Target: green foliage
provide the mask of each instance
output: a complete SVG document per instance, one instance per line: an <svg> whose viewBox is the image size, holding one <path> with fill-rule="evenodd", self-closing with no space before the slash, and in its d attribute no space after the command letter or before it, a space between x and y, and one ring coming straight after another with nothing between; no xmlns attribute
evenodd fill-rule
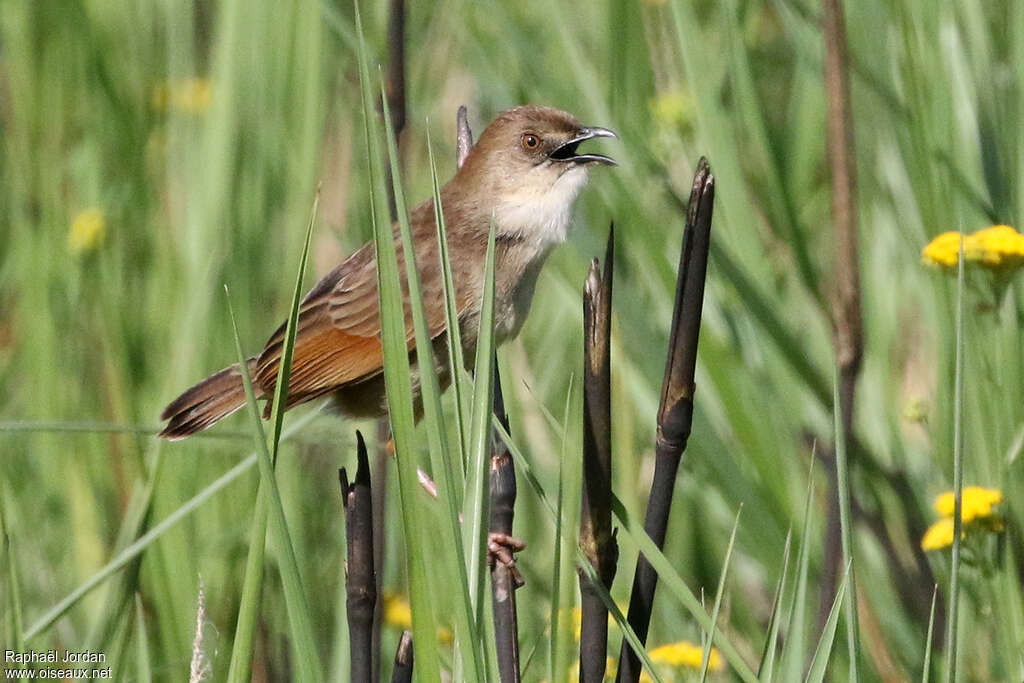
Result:
<svg viewBox="0 0 1024 683"><path fill-rule="evenodd" d="M302 290L376 232L378 249L394 248L382 181L390 158L409 207L454 173L454 115L464 102L477 132L500 110L525 101L557 105L620 134L618 170L596 169L576 208L577 229L546 265L527 326L498 356L516 451L546 492L521 484L514 532L530 544L518 563L528 583L518 594L520 631L530 680L571 663L575 643L550 613L574 605L575 436L580 394L568 389L582 357L580 292L590 257L600 254L609 217L619 226L613 329L613 441L621 561L611 598L626 601L653 455L654 423L670 319L684 198L697 157L707 154L716 176L717 202L699 360L694 427L679 481L649 645L699 638L711 622L696 596L719 582L736 509L743 505L713 640L734 673L751 681L763 643L783 645L760 666L764 679L803 678L831 604L820 605L828 480L819 465L808 476L812 440L831 453L833 409L830 301L833 248L824 134L819 7L805 0L605 3L407 3L408 122L391 157L382 145L373 68L384 57L387 2L365 5L362 70L354 11L347 3L252 0L64 3L14 0L0 10L0 413L0 493L6 533L0 641L37 649L90 645L110 653L130 676L180 679L190 660L200 579L217 639L209 663L217 681L228 672L243 596L260 512L249 416L237 415L205 435L170 445L151 438L160 408L182 388L236 358L220 286L230 285L244 349L252 354L291 308L311 198L322 181L321 216ZM954 485L954 445L962 455L962 482L1002 489L1005 532L980 551L965 543L957 565L959 679L1018 680L1024 667L1024 611L1018 567L1024 555L1021 436L1024 426L1021 274L1000 280L967 270L958 344L956 279L920 265L920 247L940 232L1024 221L1024 15L1013 2L846 2L856 135L865 347L849 459L852 553L862 628L860 679L947 677L947 646L930 647L930 632L949 628L950 553L916 551L933 496ZM468 680L491 665L480 617L490 618L479 576L480 506L463 507L488 421L472 408L474 383L465 379L458 412L450 390L414 430L411 403L395 431L397 456L379 458L385 494L383 586L412 598L423 670L456 669ZM315 404L288 414L275 474L297 566L287 568L274 533L266 553L253 650L270 677L297 670L284 574L301 577L313 647L321 661L336 661L343 646L343 516L334 472L351 457L356 423L318 414ZM852 666L837 610L828 649L815 662L815 674L843 681ZM454 494L434 503L415 482L419 466ZM69 243L74 218L92 208L104 219ZM382 661L385 676L400 631L385 625ZM434 640L435 622L452 625L459 650ZM476 515L457 531L449 501ZM421 527L464 548L427 546ZM382 276L382 295L403 276L395 265ZM547 423L568 404L568 431ZM609 653L617 653L622 629L612 626Z"/></svg>

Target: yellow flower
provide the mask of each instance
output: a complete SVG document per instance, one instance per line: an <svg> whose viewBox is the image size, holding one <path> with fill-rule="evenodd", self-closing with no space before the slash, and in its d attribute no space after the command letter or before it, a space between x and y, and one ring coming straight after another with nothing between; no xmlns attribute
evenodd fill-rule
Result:
<svg viewBox="0 0 1024 683"><path fill-rule="evenodd" d="M412 619L411 606L403 596L393 592L385 592L382 599L382 621L386 624L400 630L412 630ZM444 627L438 627L437 632L438 641L444 644L451 644L455 641L451 631Z"/></svg>
<svg viewBox="0 0 1024 683"><path fill-rule="evenodd" d="M172 79L155 87L152 94L152 106L159 111L165 111L169 109L191 114L201 114L208 109L212 98L211 85L208 79L197 77L192 78Z"/></svg>
<svg viewBox="0 0 1024 683"><path fill-rule="evenodd" d="M921 543L921 548L926 551L940 550L951 546L953 541L954 531L954 519L947 517L943 517L928 528L923 537ZM962 531L961 538L965 537Z"/></svg>
<svg viewBox="0 0 1024 683"><path fill-rule="evenodd" d="M1001 517L992 509L1003 501L1003 493L997 489L988 489L978 486L966 486L962 492L962 539L966 537L967 529L978 529L997 533L1003 531L1004 523ZM944 549L952 545L954 534L954 492L948 491L936 497L933 506L941 518L926 531L921 542L922 549L927 551Z"/></svg>
<svg viewBox="0 0 1024 683"><path fill-rule="evenodd" d="M1003 267L1011 268L1024 264L1024 237L1011 227L1004 225L998 225L975 232L972 236L980 253L980 259L985 266L998 268Z"/></svg>
<svg viewBox="0 0 1024 683"><path fill-rule="evenodd" d="M106 229L106 223L105 216L99 208L90 208L79 213L74 217L69 230L67 245L69 251L73 254L82 254L97 248L104 240Z"/></svg>
<svg viewBox="0 0 1024 683"><path fill-rule="evenodd" d="M675 668L684 668L701 669L703 658L703 648L699 645L686 641L677 642L660 646L649 653L652 662L656 664L662 664ZM709 670L720 671L724 669L724 662L720 653L717 648L712 648L710 653Z"/></svg>
<svg viewBox="0 0 1024 683"><path fill-rule="evenodd" d="M993 515L992 508L1002 502L1003 498L1002 492L996 489L988 489L977 486L967 486L962 489L962 520L966 523L979 518L989 517ZM934 508L939 515L952 519L954 512L954 492L948 491L938 496L934 502Z"/></svg>
<svg viewBox="0 0 1024 683"><path fill-rule="evenodd" d="M962 234L958 232L944 232L935 238L923 248L921 256L924 264L946 269L952 269L956 267L959 253L959 244ZM964 237L964 250L966 254L969 237Z"/></svg>
<svg viewBox="0 0 1024 683"><path fill-rule="evenodd" d="M937 267L944 270L953 271L957 265L961 236L966 263L974 263L991 270L1002 270L1016 268L1024 263L1024 237L1010 226L997 225L979 230L969 236L958 232L946 232L939 235L922 249L921 257L924 264Z"/></svg>

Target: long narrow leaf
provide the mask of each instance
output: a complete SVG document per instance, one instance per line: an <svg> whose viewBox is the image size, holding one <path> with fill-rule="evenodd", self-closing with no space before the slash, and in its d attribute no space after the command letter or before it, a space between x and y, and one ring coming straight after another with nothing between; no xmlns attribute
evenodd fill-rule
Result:
<svg viewBox="0 0 1024 683"><path fill-rule="evenodd" d="M469 433L469 469L467 475L468 490L463 507L463 530L470 584L470 594L478 624L483 618L483 607L485 598L486 542L489 517L489 478L491 433L490 426L493 407L494 309L494 273L495 241L493 220L488 242L475 362L475 379L472 416Z"/></svg>
<svg viewBox="0 0 1024 683"><path fill-rule="evenodd" d="M436 639L436 622L425 561L430 549L417 473L416 446L410 368L402 293L393 232L388 221L387 197L379 121L373 103L376 99L369 73L369 61L358 1L355 10L364 130L367 145L371 200L370 204L376 257L384 376L389 414L394 441L403 525L407 542L406 558L414 640L416 644L416 669L422 680L440 680L440 662Z"/></svg>
<svg viewBox="0 0 1024 683"><path fill-rule="evenodd" d="M822 633L817 645L805 679L806 683L823 683L829 659L833 649L834 640L841 609L850 576L849 563L838 588L835 599L831 608Z"/></svg>
<svg viewBox="0 0 1024 683"><path fill-rule="evenodd" d="M454 396L456 428L459 438L458 444L459 454L459 479L464 481L468 467L468 427L466 423L470 411L469 394L463 374L464 360L457 307L457 294L454 284L449 255L446 227L436 166L428 131L427 140L428 155L430 163L436 228L444 293L448 352L449 358L449 373L451 377L451 388Z"/></svg>
<svg viewBox="0 0 1024 683"><path fill-rule="evenodd" d="M932 647L933 631L938 588L938 583L934 587L930 610L924 657L922 669L922 683L927 683L930 678L930 674Z"/></svg>
<svg viewBox="0 0 1024 683"><path fill-rule="evenodd" d="M252 453L243 460L216 479L121 551L105 565L47 611L25 631L24 640L28 641L46 630L91 591L125 567L177 524L201 507L204 503L252 468L257 463L257 453ZM289 425L282 435L282 441L288 439L316 417L316 412L311 412Z"/></svg>
<svg viewBox="0 0 1024 683"><path fill-rule="evenodd" d="M802 672L806 655L807 630L806 625L807 590L811 541L811 508L814 490L814 465L817 452L814 448L812 454L808 475L807 492L805 496L803 516L803 525L797 559L797 578L787 615L787 632L783 642L782 656L784 676L782 680L798 680Z"/></svg>
<svg viewBox="0 0 1024 683"><path fill-rule="evenodd" d="M965 290L964 241L961 237L959 244L956 319L956 348L954 398L953 490L954 494L954 527L950 581L949 613L947 630L946 659L947 682L952 683L957 679L958 659L959 605L961 548L963 471L964 453L963 416L964 394L964 361L966 349L964 335L964 308Z"/></svg>
<svg viewBox="0 0 1024 683"><path fill-rule="evenodd" d="M577 566L586 574L589 580L596 583L594 587L623 632L623 636L630 644L638 655L646 670L656 682L660 680L645 649L623 613L599 580L596 572L580 548L575 546ZM496 416L493 421L494 428L515 459L518 473L523 476L556 524L560 523L557 510L533 470L532 466L512 439Z"/></svg>
<svg viewBox="0 0 1024 683"><path fill-rule="evenodd" d="M742 505L737 512L723 564L711 617L711 622L702 657L701 683L706 680L709 668L712 646L712 642L716 627L724 592L740 517L742 510Z"/></svg>
<svg viewBox="0 0 1024 683"><path fill-rule="evenodd" d="M251 679L250 664L253 650L256 622L263 585L266 536L268 516L265 484L261 482L257 492L255 509L250 529L250 539L238 616L227 677L228 683L243 683ZM306 232L287 322L273 400L271 416L272 433L271 462L275 466L279 450L292 361L302 292L302 284L320 198L318 192L314 200Z"/></svg>
<svg viewBox="0 0 1024 683"><path fill-rule="evenodd" d="M783 554L782 572L776 588L769 620L768 633L762 653L757 672L759 680L763 683L771 681L773 677L777 649L779 628L782 614L782 603L785 593L791 549L792 533L792 527L787 533Z"/></svg>
<svg viewBox="0 0 1024 683"><path fill-rule="evenodd" d="M296 678L301 681L322 681L323 674L315 641L308 600L301 579L277 484L270 452L267 446L259 407L256 400L237 329L234 313L228 297L228 307L248 406L254 420L254 436L261 475L261 484L268 492L267 500L269 524L277 542L279 566L293 643L296 653Z"/></svg>
<svg viewBox="0 0 1024 683"><path fill-rule="evenodd" d="M457 582L454 608L456 633L464 671L471 674L471 680L486 679L481 646L484 641L479 622L474 616L466 565L463 560L465 553L459 521L459 505L462 491L456 482L452 461L456 456L450 448L441 405L441 392L435 368L433 347L425 311L412 233L408 218L398 159L398 154L387 97L381 97L396 209L404 258L407 285L416 341L417 364L424 418L433 473L439 484L439 496L444 507L442 531L446 547L454 549L443 556ZM454 293L446 292L446 308L454 308ZM446 253L442 251L443 267L450 269Z"/></svg>

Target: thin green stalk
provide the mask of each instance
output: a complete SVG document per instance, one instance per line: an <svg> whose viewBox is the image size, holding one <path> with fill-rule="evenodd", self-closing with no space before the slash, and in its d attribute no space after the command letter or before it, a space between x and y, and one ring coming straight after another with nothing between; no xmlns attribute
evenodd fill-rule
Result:
<svg viewBox="0 0 1024 683"><path fill-rule="evenodd" d="M490 425L493 407L494 307L495 229L492 221L488 241L484 275L484 283L475 360L473 406L469 434L469 469L467 473L468 492L463 503L463 523L464 545L468 552L467 560L471 598L477 623L482 623L486 590L486 553L489 518L490 449L491 439Z"/></svg>
<svg viewBox="0 0 1024 683"><path fill-rule="evenodd" d="M737 512L723 564L711 617L710 629L707 635L702 657L702 664L700 682L705 683L708 673L712 648L712 641L716 627L726 583L740 517L742 510L742 504Z"/></svg>
<svg viewBox="0 0 1024 683"><path fill-rule="evenodd" d="M361 98L371 195L370 210L376 256L384 376L388 408L395 448L401 511L406 541L406 558L414 640L416 644L416 668L421 680L440 680L440 662L436 639L436 622L431 588L428 581L426 559L435 551L425 524L428 517L417 476L416 445L409 354L399 270L393 232L386 218L389 214L384 169L384 155L380 146L381 134L369 72L369 60L358 0L355 4Z"/></svg>
<svg viewBox="0 0 1024 683"><path fill-rule="evenodd" d="M257 453L253 453L223 474L132 543L126 547L104 566L46 612L25 631L24 638L26 642L48 629L52 624L80 601L87 594L126 566L169 530L196 510L221 490L250 470L257 463ZM282 440L286 440L315 418L317 414L314 410L293 423L282 433Z"/></svg>
<svg viewBox="0 0 1024 683"><path fill-rule="evenodd" d="M835 434L837 482L839 501L841 540L843 556L848 568L849 580L848 588L850 595L845 614L846 633L850 662L850 681L858 681L861 655L855 571L853 547L853 529L850 508L849 474L845 436L840 409L838 368L834 375L833 411Z"/></svg>
<svg viewBox="0 0 1024 683"><path fill-rule="evenodd" d="M834 640L841 608L850 579L850 565L848 564L838 589L820 638L817 645L805 679L805 683L823 683L828 664L833 648Z"/></svg>
<svg viewBox="0 0 1024 683"><path fill-rule="evenodd" d="M786 588L791 549L792 533L792 527L787 533L783 554L782 572L776 588L768 628L768 633L763 650L757 673L760 680L764 683L772 681L774 673L774 667L778 645L778 635L782 614L782 603Z"/></svg>
<svg viewBox="0 0 1024 683"><path fill-rule="evenodd" d="M251 660L254 646L256 621L262 594L268 510L265 488L261 483L258 488L250 531L248 552L231 655L227 677L227 683L244 683L251 680Z"/></svg>
<svg viewBox="0 0 1024 683"><path fill-rule="evenodd" d="M433 346L425 310L412 233L408 218L400 172L397 146L387 97L381 97L386 138L410 304L414 326L418 370L424 419L433 474L439 485L439 495L444 506L445 523L442 529L446 546L453 550L445 555L457 583L457 597L455 601L455 625L463 669L474 680L486 679L484 658L481 649L484 639L480 629L481 621L474 614L474 608L480 603L474 601L470 590L466 564L463 560L466 556L459 520L459 508L462 490L453 468L453 454L449 444L441 403L441 391L435 368ZM446 291L446 310L455 310L454 292ZM442 269L450 270L446 252L442 252ZM449 330L459 328L457 319ZM439 233L439 240L444 241L443 233Z"/></svg>
<svg viewBox="0 0 1024 683"><path fill-rule="evenodd" d="M257 490L256 506L250 530L250 539L238 616L227 680L231 683L243 683L251 678L250 664L253 650L256 622L263 585L266 536L268 517L266 491L262 479ZM311 239L319 204L319 191L314 200L305 236L286 326L271 412L272 436L271 464L275 466L279 449L296 335L298 316L301 303L303 278L307 262Z"/></svg>
<svg viewBox="0 0 1024 683"><path fill-rule="evenodd" d="M933 630L936 604L937 600L938 584L936 584L933 590L926 641L926 646L924 656L922 671L922 683L928 683L930 676Z"/></svg>
<svg viewBox="0 0 1024 683"><path fill-rule="evenodd" d="M452 391L454 396L456 429L459 439L457 444L459 451L459 480L464 481L468 467L468 427L465 423L470 413L469 392L463 373L464 361L457 305L457 294L454 284L449 255L446 227L438 177L429 134L427 138L427 147L430 164L435 217L435 222L444 290L449 370Z"/></svg>
<svg viewBox="0 0 1024 683"><path fill-rule="evenodd" d="M260 410L256 400L237 329L234 313L228 297L228 305L247 403L254 422L254 436L261 475L261 481L268 493L268 521L275 538L279 555L278 562L296 657L296 678L301 681L319 682L324 678L315 641L309 605L303 585L277 484L271 455L263 428ZM279 392L277 396L283 400L287 397Z"/></svg>
<svg viewBox="0 0 1024 683"><path fill-rule="evenodd" d="M603 601L621 629L624 637L638 655L646 670L655 680L659 680L643 644L616 603L612 599L606 588L598 580L598 575L580 548L575 546L577 566L584 572L589 580L598 584L593 587ZM501 422L495 416L493 423L495 431L508 448L515 460L518 473L524 478L533 490L556 525L561 523L559 511L546 492L523 453L513 441ZM523 668L524 673L532 658L532 653L526 658ZM735 648L728 647L727 659L736 652ZM668 560L658 551L658 556L668 567ZM727 649L722 647L722 637L717 643L724 653ZM622 509L621 503L613 497L613 501ZM642 525L634 525L634 529L639 528L642 532ZM648 538L651 547L657 548ZM670 568L669 573L675 574L675 570ZM742 664L738 668L742 674ZM755 677L744 680L753 681Z"/></svg>
<svg viewBox="0 0 1024 683"><path fill-rule="evenodd" d="M949 616L947 631L946 664L946 678L949 683L957 681L958 652L960 573L961 551L963 471L964 452L963 415L964 393L964 361L966 350L964 336L964 308L965 276L964 242L961 237L959 248L956 315L956 347L954 401L953 485L954 497L954 527L950 581Z"/></svg>

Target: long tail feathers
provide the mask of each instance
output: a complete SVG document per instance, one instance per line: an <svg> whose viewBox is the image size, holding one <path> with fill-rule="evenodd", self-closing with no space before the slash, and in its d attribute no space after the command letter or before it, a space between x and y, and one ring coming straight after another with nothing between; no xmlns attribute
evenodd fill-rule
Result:
<svg viewBox="0 0 1024 683"><path fill-rule="evenodd" d="M165 408L161 415L161 420L170 420L167 425L158 436L172 440L180 440L206 428L243 407L246 401L242 378L239 366L235 364L220 371L191 387ZM250 377L256 373L256 358L249 358L246 362ZM259 398L259 389L255 388Z"/></svg>

